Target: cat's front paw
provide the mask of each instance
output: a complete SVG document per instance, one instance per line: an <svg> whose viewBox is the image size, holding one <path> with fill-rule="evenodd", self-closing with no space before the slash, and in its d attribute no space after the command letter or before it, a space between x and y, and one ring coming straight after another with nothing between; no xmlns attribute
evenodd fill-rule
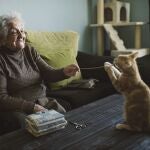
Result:
<svg viewBox="0 0 150 150"><path fill-rule="evenodd" d="M105 71L108 71L112 65L111 63L107 62L106 63L105 61L104 66Z"/></svg>

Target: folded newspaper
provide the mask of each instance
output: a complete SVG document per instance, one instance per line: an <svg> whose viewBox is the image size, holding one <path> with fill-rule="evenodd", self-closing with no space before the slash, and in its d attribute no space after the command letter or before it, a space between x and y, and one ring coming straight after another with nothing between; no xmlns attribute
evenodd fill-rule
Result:
<svg viewBox="0 0 150 150"><path fill-rule="evenodd" d="M25 120L26 122L26 128L30 133L36 137L38 137L42 135L44 135L48 133L54 132L54 131L62 129L66 126L67 122L64 117L64 115L54 110L47 110L49 111L40 112L33 114L27 116Z"/></svg>

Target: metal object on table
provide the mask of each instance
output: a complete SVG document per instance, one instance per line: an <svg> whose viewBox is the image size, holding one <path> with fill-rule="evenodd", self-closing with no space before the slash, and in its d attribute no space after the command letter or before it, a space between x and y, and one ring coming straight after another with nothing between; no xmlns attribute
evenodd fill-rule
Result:
<svg viewBox="0 0 150 150"><path fill-rule="evenodd" d="M83 124L71 121L67 121L71 124L74 125L75 129L80 130L88 126L85 124Z"/></svg>

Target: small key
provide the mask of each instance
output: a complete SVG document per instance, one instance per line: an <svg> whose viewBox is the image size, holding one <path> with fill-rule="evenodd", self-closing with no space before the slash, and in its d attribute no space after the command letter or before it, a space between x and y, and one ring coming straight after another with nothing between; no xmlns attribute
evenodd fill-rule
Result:
<svg viewBox="0 0 150 150"><path fill-rule="evenodd" d="M75 126L75 128L80 130L81 129L85 128L87 126L84 124L80 124L75 122L69 121L69 123Z"/></svg>

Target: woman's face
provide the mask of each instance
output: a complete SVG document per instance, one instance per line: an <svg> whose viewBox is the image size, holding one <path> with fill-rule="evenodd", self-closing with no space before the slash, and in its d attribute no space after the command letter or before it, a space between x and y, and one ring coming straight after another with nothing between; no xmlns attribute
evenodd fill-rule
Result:
<svg viewBox="0 0 150 150"><path fill-rule="evenodd" d="M24 31L23 26L18 20L15 20L11 22L8 24L8 32L7 37L5 42L5 46L9 48L10 50L14 51L18 51L24 48L25 46L25 42L26 36Z"/></svg>

